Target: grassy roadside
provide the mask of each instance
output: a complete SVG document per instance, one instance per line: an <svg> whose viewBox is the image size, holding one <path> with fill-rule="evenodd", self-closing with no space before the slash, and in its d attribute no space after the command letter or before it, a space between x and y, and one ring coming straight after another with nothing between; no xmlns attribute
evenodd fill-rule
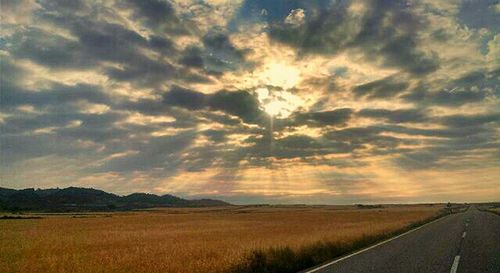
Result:
<svg viewBox="0 0 500 273"><path fill-rule="evenodd" d="M500 207L496 206L492 207L485 208L483 207L479 207L477 208L481 211L483 211L495 214L500 216Z"/></svg>
<svg viewBox="0 0 500 273"><path fill-rule="evenodd" d="M294 253L303 246L313 245L319 241L331 243L322 249L331 249L334 244L354 241L365 235L374 235L398 230L410 224L436 215L444 206L440 204L395 205L376 208L359 208L355 206L247 206L220 208L161 209L150 211L99 213L72 214L30 213L5 215L13 217L42 217L42 219L13 219L0 220L0 253L9 253L0 257L0 272L33 273L55 272L64 273L109 272L159 273L163 272L192 273L225 272L234 265L242 263L251 252L257 249L266 250L273 247L288 246Z"/></svg>
<svg viewBox="0 0 500 273"><path fill-rule="evenodd" d="M403 233L417 227L453 213L464 211L467 208L448 208L441 211L432 217L411 224L399 230L393 232L361 237L354 241L347 243L329 242L319 241L315 243L303 246L296 250L289 247L281 247L271 248L264 250L254 250L249 254L238 264L230 268L226 273L293 273L322 264L333 259L372 245L376 243Z"/></svg>
<svg viewBox="0 0 500 273"><path fill-rule="evenodd" d="M500 211L496 210L486 210L489 212L497 215L500 216Z"/></svg>

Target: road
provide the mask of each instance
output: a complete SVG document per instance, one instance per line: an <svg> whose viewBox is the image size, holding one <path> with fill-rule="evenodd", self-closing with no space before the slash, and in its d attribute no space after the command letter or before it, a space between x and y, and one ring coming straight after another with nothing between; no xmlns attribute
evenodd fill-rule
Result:
<svg viewBox="0 0 500 273"><path fill-rule="evenodd" d="M492 213L480 211L472 205L467 211L447 216L401 236L376 246L333 261L304 272L313 273L362 273L366 272L399 273L417 273L421 272L432 273L472 273L491 272L500 273L500 217Z"/></svg>

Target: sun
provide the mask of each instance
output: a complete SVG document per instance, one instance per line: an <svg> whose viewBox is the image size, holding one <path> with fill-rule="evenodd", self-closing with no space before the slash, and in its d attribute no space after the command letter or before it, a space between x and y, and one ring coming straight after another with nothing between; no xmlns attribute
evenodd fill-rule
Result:
<svg viewBox="0 0 500 273"><path fill-rule="evenodd" d="M287 106L284 102L275 100L277 101L272 101L267 104L263 106L265 112L272 116L283 116L288 115L287 112Z"/></svg>
<svg viewBox="0 0 500 273"><path fill-rule="evenodd" d="M301 98L290 91L300 82L301 78L300 71L298 68L288 64L277 61L271 61L265 65L265 68L257 73L258 85L256 86L262 86L255 90L259 103L259 107L270 116L273 118L287 118L295 111L305 103Z"/></svg>
<svg viewBox="0 0 500 273"><path fill-rule="evenodd" d="M273 63L268 64L262 74L261 77L265 79L266 84L282 87L284 89L288 89L293 87L297 85L300 80L300 71L296 68L292 66L275 62L271 62Z"/></svg>
<svg viewBox="0 0 500 273"><path fill-rule="evenodd" d="M255 91L260 104L260 108L265 112L272 117L279 118L286 118L289 116L298 108L303 104L303 100L299 97L295 95L288 91L282 90L270 90L267 88L259 88Z"/></svg>

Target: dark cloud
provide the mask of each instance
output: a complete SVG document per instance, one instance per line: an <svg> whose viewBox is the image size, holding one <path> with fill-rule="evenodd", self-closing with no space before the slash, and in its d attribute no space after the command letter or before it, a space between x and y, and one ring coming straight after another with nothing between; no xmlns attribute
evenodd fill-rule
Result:
<svg viewBox="0 0 500 273"><path fill-rule="evenodd" d="M383 61L387 66L400 67L411 73L418 75L425 74L435 71L439 66L439 59L436 53L428 54L419 50L417 38L419 33L419 29L423 28L424 19L417 16L408 5L411 5L406 1L369 1L370 7L364 17L361 30L357 35L351 45L354 46L360 46L368 58L381 53L384 57Z"/></svg>
<svg viewBox="0 0 500 273"><path fill-rule="evenodd" d="M491 29L498 33L500 30L500 19L498 15L498 11L494 5L498 5L498 0L471 0L467 1L462 1L460 7L459 12L457 16L460 22L464 24L470 28L474 28L478 29L483 28Z"/></svg>
<svg viewBox="0 0 500 273"><path fill-rule="evenodd" d="M420 86L411 93L404 95L403 98L408 101L413 102L417 102L430 104L434 104L446 106L459 106L464 104L478 102L482 101L486 98L487 94L485 91L466 91L452 92L443 90L435 92L431 92L425 91L424 87Z"/></svg>
<svg viewBox="0 0 500 273"><path fill-rule="evenodd" d="M484 101L489 96L497 96L497 93L491 93L490 89L494 92L498 92L498 71L487 71L482 70L472 72L450 81L444 89L438 90L433 90L428 84L421 84L409 93L403 95L402 98L407 101L427 105L460 106L465 104Z"/></svg>
<svg viewBox="0 0 500 273"><path fill-rule="evenodd" d="M331 141L314 138L305 135L295 134L283 138L275 139L271 139L268 135L260 136L254 136L247 138L246 143L251 145L251 146L238 149L236 153L240 155L240 160L244 159L248 160L253 164L264 166L269 166L269 161L265 160L272 157L282 159L301 158L305 158L313 156L340 153L347 153L352 152L353 147L346 143L338 141Z"/></svg>
<svg viewBox="0 0 500 273"><path fill-rule="evenodd" d="M207 95L199 92L178 87L173 87L171 90L163 95L165 105L178 106L193 110L197 110L205 108L222 111L228 114L240 117L244 122L257 122L262 115L262 112L259 108L259 104L257 100L253 95L246 91L230 91L222 90L213 94Z"/></svg>
<svg viewBox="0 0 500 273"><path fill-rule="evenodd" d="M437 93L433 94L429 97L433 102L440 105L455 106L459 106L468 103L479 102L485 99L487 95L485 91L467 91L455 92L455 93L447 91L438 91Z"/></svg>
<svg viewBox="0 0 500 273"><path fill-rule="evenodd" d="M4 38L8 41L8 45L4 47L15 56L20 59L29 59L39 64L53 68L68 68L72 67L83 68L87 68L94 64L94 58L87 58L79 53L82 49L81 45L77 42L68 39L59 35L50 33L33 27L28 27L27 29L15 33L9 37Z"/></svg>
<svg viewBox="0 0 500 273"><path fill-rule="evenodd" d="M84 101L100 104L105 104L109 105L111 102L111 98L98 86L86 84L66 85L57 83L53 83L51 88L36 90L25 90L16 86L12 85L12 83L2 81L2 92L0 105L4 110L23 105L30 105L38 108L53 107L57 107L71 102Z"/></svg>
<svg viewBox="0 0 500 273"><path fill-rule="evenodd" d="M89 69L97 66L105 61L115 62L123 65L122 68L109 67L101 69L112 79L122 81L132 81L142 85L148 85L157 84L170 78L174 75L180 75L172 65L162 58L155 60L149 58L139 52L140 47L148 47L159 51L168 50L168 42L163 40L164 46L157 38L151 42L134 32L115 24L99 23L74 19L74 21L68 23L74 34L79 38L78 42L34 28L29 28L23 32L18 32L7 38L9 42L8 50L21 59L28 59L45 66L56 69Z"/></svg>
<svg viewBox="0 0 500 273"><path fill-rule="evenodd" d="M153 37L149 41L135 32L124 28L120 25L101 22L90 22L87 20L75 21L72 25L73 32L79 39L80 43L83 47L81 53L90 58L94 58L100 61L106 60L123 64L122 68L110 67L104 69L105 73L113 79L120 81L130 81L143 86L157 85L174 76L181 77L181 73L165 58L152 59L139 51L138 48L149 48L157 51L161 53L173 53L172 43L165 38Z"/></svg>
<svg viewBox="0 0 500 273"><path fill-rule="evenodd" d="M224 112L240 117L243 121L248 122L257 122L261 118L263 114L259 107L259 103L253 95L246 91L229 91L221 90L210 96L209 102L208 104L211 109L224 111Z"/></svg>
<svg viewBox="0 0 500 273"><path fill-rule="evenodd" d="M364 84L356 86L353 90L354 94L359 97L378 98L386 98L393 97L398 94L404 91L408 88L409 84L406 82L398 80L395 75L378 80L374 81Z"/></svg>
<svg viewBox="0 0 500 273"><path fill-rule="evenodd" d="M61 113L56 111L52 111L48 113L39 114L25 113L5 118L3 123L0 125L4 134L12 134L29 133L39 129L46 129L48 128L55 133L62 135L66 132L72 131L73 132L87 132L98 131L103 129L116 132L121 130L112 127L113 123L117 121L122 120L125 116L121 114L112 113L102 114L86 114L74 112L69 112ZM98 138L87 134L74 134L74 138L79 139L94 139ZM113 134L103 136L111 138ZM74 122L78 122L77 126Z"/></svg>
<svg viewBox="0 0 500 273"><path fill-rule="evenodd" d="M349 1L339 1L326 5L315 5L309 4L305 1L301 2L306 12L305 23L299 26L288 24L284 21L273 22L270 27L270 34L275 40L295 46L303 53L336 54L347 49L359 49L369 59L378 58L385 66L399 67L413 74L418 75L426 74L435 71L439 66L439 59L436 53L426 53L418 50L418 32L424 22L408 6L407 1L387 1L381 0L366 2L367 10L362 18L348 12Z"/></svg>
<svg viewBox="0 0 500 273"><path fill-rule="evenodd" d="M5 135L12 135L16 134L29 133L35 130L44 128L53 127L61 127L69 125L74 119L72 117L62 116L61 117L52 115L19 115L14 116L5 118L3 123L0 123L0 131Z"/></svg>
<svg viewBox="0 0 500 273"><path fill-rule="evenodd" d="M429 141L426 147L416 150L402 153L393 160L400 166L406 169L450 169L455 170L458 168L463 168L465 164L468 167L479 167L498 166L500 160L495 156L495 152L498 148L498 143L494 141L494 133L488 132L484 132L447 140L439 140ZM490 158L486 161L478 160L469 160L470 156L475 157Z"/></svg>
<svg viewBox="0 0 500 273"><path fill-rule="evenodd" d="M361 109L357 114L358 116L382 119L392 123L420 122L424 122L429 120L428 116L427 116L423 110L419 109L402 109L398 110L378 109Z"/></svg>
<svg viewBox="0 0 500 273"><path fill-rule="evenodd" d="M126 116L122 114L112 113L107 113L103 114L98 114L76 115L73 117L81 123L77 126L70 126L56 129L54 132L63 137L72 138L78 140L89 140L98 143L102 143L105 141L111 141L116 140L118 141L126 139L131 133L124 129L116 127L114 123L123 120Z"/></svg>
<svg viewBox="0 0 500 273"><path fill-rule="evenodd" d="M417 43L414 34L409 34L408 36L394 39L383 47L381 51L386 57L385 61L386 65L405 68L409 72L418 75L424 75L435 71L440 67L439 56L435 51L429 54L420 52L417 49Z"/></svg>
<svg viewBox="0 0 500 273"><path fill-rule="evenodd" d="M227 34L219 32L210 32L202 38L203 47L191 46L185 49L178 62L188 67L203 68L208 73L212 75L219 75L226 71L231 71L250 64L246 64L245 59L246 50L242 50L235 47L231 42Z"/></svg>
<svg viewBox="0 0 500 273"><path fill-rule="evenodd" d="M149 46L153 49L164 54L170 54L175 53L176 50L173 41L167 38L163 37L155 36L151 36L148 41Z"/></svg>
<svg viewBox="0 0 500 273"><path fill-rule="evenodd" d="M166 172L175 172L182 163L180 153L190 146L196 137L196 133L193 131L187 131L171 136L152 137L145 143L140 144L140 146L131 150L129 155L111 159L107 161L102 165L96 168L95 171L104 172L123 172L146 171L156 168L162 169Z"/></svg>
<svg viewBox="0 0 500 273"><path fill-rule="evenodd" d="M463 115L455 115L433 118L433 122L441 125L441 128L431 129L425 129L396 125L386 125L372 126L370 131L375 131L379 134L388 133L394 133L413 136L423 136L432 138L420 139L417 143L423 144L423 147L397 151L394 161L403 168L408 169L431 169L456 168L462 166L470 155L495 158L491 151L498 149L498 144L496 140L496 128L499 118L499 113L491 113L489 114ZM498 164L497 160L493 160L488 163L481 164ZM469 167L476 163L468 161Z"/></svg>
<svg viewBox="0 0 500 273"><path fill-rule="evenodd" d="M210 140L218 143L223 142L226 140L226 136L227 132L223 130L215 130L211 129L213 130L206 130L201 133L206 136L210 139Z"/></svg>
<svg viewBox="0 0 500 273"><path fill-rule="evenodd" d="M120 7L132 8L134 16L148 18L153 21L147 22L164 25L164 30L155 35L145 37L135 31L117 23L119 16L110 9L98 3L94 3L89 6L85 4L63 4L53 1L41 1L39 10L35 13L38 20L66 29L76 40L33 26L26 27L4 38L6 43L1 45L18 59L29 59L37 63L52 69L95 69L105 74L113 80L129 82L139 86L156 87L173 78L187 82L209 82L210 80L206 75L196 74L182 66L177 66L171 56L178 54L175 44L167 34L174 32L178 33L184 26L175 15L170 3L162 1L131 1L131 3L122 3ZM154 52L160 56L155 58L150 54L146 54L147 50ZM101 18L113 18L117 20L104 20ZM171 26L177 30L170 29Z"/></svg>
<svg viewBox="0 0 500 273"><path fill-rule="evenodd" d="M183 55L179 61L179 63L180 63L188 67L204 68L204 60L202 56L203 53L201 49L197 47L191 47L186 49L183 53Z"/></svg>
<svg viewBox="0 0 500 273"><path fill-rule="evenodd" d="M468 115L454 115L448 116L441 118L441 123L453 127L458 128L470 126L478 126L490 123L494 124L496 123L500 123L500 112L495 112L491 113L484 114Z"/></svg>
<svg viewBox="0 0 500 273"><path fill-rule="evenodd" d="M89 8L85 1L79 0L70 1L60 0L38 0L37 2L42 5L45 9L50 10L56 10L69 13L74 12L85 10Z"/></svg>
<svg viewBox="0 0 500 273"><path fill-rule="evenodd" d="M0 139L0 143L2 147L2 153L0 153L0 159L3 164L13 164L19 161L51 156L57 156L63 158L77 158L86 159L98 157L105 157L110 153L127 151L128 147L122 146L130 146L132 142L127 142L126 140L130 132L114 126L114 123L124 117L116 114L68 114L64 115L58 114L43 114L36 116L22 116L18 115L14 117L6 119L0 126L2 133ZM113 141L118 141L123 145L113 151ZM74 124L75 121L79 121L79 124ZM38 131L36 129L48 129Z"/></svg>
<svg viewBox="0 0 500 273"><path fill-rule="evenodd" d="M20 161L33 159L55 155L68 158L87 155L88 156L94 156L96 147L87 145L86 150L81 143L76 143L71 140L51 134L41 134L17 135L0 135L0 142L3 150L0 154L0 161L6 165L10 165Z"/></svg>
<svg viewBox="0 0 500 273"><path fill-rule="evenodd" d="M324 126L328 125L339 126L345 126L350 119L354 111L349 108L340 108L342 109L337 109L330 111L317 112L313 112L301 114L297 114L295 118L297 124L306 124L310 126Z"/></svg>
<svg viewBox="0 0 500 273"><path fill-rule="evenodd" d="M280 146L288 148L306 149L309 148L319 148L323 146L318 142L318 141L311 137L303 135L292 135L284 138L280 138L278 142Z"/></svg>
<svg viewBox="0 0 500 273"><path fill-rule="evenodd" d="M203 114L203 116L209 120L222 124L226 126L234 126L242 124L239 118L236 118L226 114L222 114L211 112L208 112Z"/></svg>
<svg viewBox="0 0 500 273"><path fill-rule="evenodd" d="M168 105L179 106L189 109L193 110L200 109L206 106L207 102L207 97L205 94L195 91L183 88L176 86L174 86L171 90L163 95L163 102Z"/></svg>
<svg viewBox="0 0 500 273"><path fill-rule="evenodd" d="M125 0L120 3L126 7L130 7L133 12L133 19L140 21L144 21L145 25L157 32L165 32L177 35L189 33L189 30L182 24L170 2L165 0Z"/></svg>
<svg viewBox="0 0 500 273"><path fill-rule="evenodd" d="M280 20L271 21L270 30L271 37L278 41L292 45L307 53L331 54L335 54L345 46L351 38L348 28L342 29L340 26L346 27L343 23L347 20L347 5L345 1L339 1L338 4L324 5L318 5L317 0L308 5L307 1L296 1L301 3L293 9L301 8L305 9L306 17L305 23L299 26L291 25L284 22L287 14ZM292 8L287 11L290 12Z"/></svg>
<svg viewBox="0 0 500 273"><path fill-rule="evenodd" d="M372 127L380 132L390 132L410 135L415 136L439 137L442 138L457 138L468 137L479 134L491 131L488 128L480 126L454 127L449 127L438 129L425 129L417 128L395 125L381 125Z"/></svg>
<svg viewBox="0 0 500 273"><path fill-rule="evenodd" d="M351 146L358 148L366 148L367 144L373 145L379 148L394 148L401 143L405 143L405 140L390 136L379 134L384 131L377 127L371 126L369 127L354 127L338 130L336 130L325 133L324 137L331 140L340 141L347 143Z"/></svg>
<svg viewBox="0 0 500 273"><path fill-rule="evenodd" d="M245 51L238 49L233 45L229 39L228 35L223 33L217 32L211 32L203 37L203 44L206 51L207 56L205 58L205 62L209 69L210 70L221 72L227 70L231 70L237 68L244 61Z"/></svg>

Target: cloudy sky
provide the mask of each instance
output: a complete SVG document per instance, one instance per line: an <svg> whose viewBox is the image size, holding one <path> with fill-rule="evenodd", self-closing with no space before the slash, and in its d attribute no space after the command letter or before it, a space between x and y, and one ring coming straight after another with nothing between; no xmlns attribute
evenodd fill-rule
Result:
<svg viewBox="0 0 500 273"><path fill-rule="evenodd" d="M213 197L237 203L324 203L466 201L488 201L500 198L500 5L498 0L341 1L327 0L170 0L2 0L0 36L1 80L0 115L0 186L13 188L82 186L97 188L120 194L135 192L169 193L187 197Z"/></svg>

